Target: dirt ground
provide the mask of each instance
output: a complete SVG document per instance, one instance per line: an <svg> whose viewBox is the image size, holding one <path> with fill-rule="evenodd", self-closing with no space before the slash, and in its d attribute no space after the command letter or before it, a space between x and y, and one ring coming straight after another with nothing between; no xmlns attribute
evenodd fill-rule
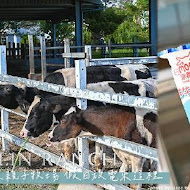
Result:
<svg viewBox="0 0 190 190"><path fill-rule="evenodd" d="M57 166L49 166L47 162L46 166L42 166L43 159L36 155L31 153L31 166L27 166L29 165L23 161L21 166L16 168L15 171L20 171L33 169L37 170L35 169L46 171L53 171L53 169L57 169L59 172L61 168ZM25 118L22 117L14 114L9 113L9 127L10 133L15 135L16 136L20 137L20 135L19 134L24 124ZM42 135L34 140L30 141L32 143L42 148L58 155L62 154L61 153L61 150L58 150L53 147L50 147L46 146L46 143L48 143L47 136L50 131L48 131ZM8 158L11 157L11 154L14 153L16 158L16 155L18 152L20 148L20 147L12 143L11 144L10 149L11 147L10 153L3 153L2 157L3 159L3 166L5 161L6 162L10 165L12 164L8 161L9 161L13 160ZM29 153L27 150L23 150L22 153L27 159L29 157ZM3 169L5 169L8 167L6 166L7 167ZM1 147L1 142L0 145Z"/></svg>

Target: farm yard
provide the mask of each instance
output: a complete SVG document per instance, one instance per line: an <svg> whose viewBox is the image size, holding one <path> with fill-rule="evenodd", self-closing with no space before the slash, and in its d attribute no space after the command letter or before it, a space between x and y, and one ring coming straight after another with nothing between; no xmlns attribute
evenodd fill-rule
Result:
<svg viewBox="0 0 190 190"><path fill-rule="evenodd" d="M44 134L38 138L38 139L34 141L36 143L33 143L41 147L45 150L47 150L56 154L59 152L55 151L55 148L52 149L51 147L47 147L46 145L47 141L47 133L49 132L46 132L46 134ZM14 134L19 135L20 129L19 132L17 127L16 131L14 127L12 128L10 128L10 133ZM152 72L153 70L154 77L156 77L155 69L153 66ZM117 169L118 170L121 165L121 161L114 170L115 169ZM110 169L114 169L113 168L112 164ZM15 118L13 115L12 118L13 119L15 120ZM23 125L23 123L20 126L21 129ZM131 67L132 66L128 67L131 68L129 67L133 68L135 65ZM35 161L35 165L38 166L36 163ZM23 122L24 120L19 120ZM156 60L155 58L155 62L156 64ZM13 129L13 133L11 132ZM111 166L107 167L107 170L109 167ZM48 171L50 168L52 167L48 168ZM44 170L44 168L41 169ZM82 63L81 61L80 63ZM126 90L125 88L124 90ZM15 122L14 120L13 122ZM39 157L38 158L39 160ZM40 163L41 165L41 162Z"/></svg>
<svg viewBox="0 0 190 190"><path fill-rule="evenodd" d="M65 171L64 169L60 167L55 165L54 166L50 166L47 161L46 164L43 168L43 160L41 157L34 155L36 154L31 154L32 156L31 160L32 160L31 166L30 166L23 160L22 164L15 169L15 171L22 171L26 169L28 170L32 170L37 169L43 171L52 171L55 169L58 171ZM59 156L63 153L61 147L58 147L58 149L54 149L56 148L52 146L47 146L48 140L47 135L48 137L48 133L52 130L49 130L43 134L38 138L34 139L36 140L31 140L32 143L38 146ZM19 134L24 124L25 120L23 117L15 115L16 114L10 114L10 133L15 135L18 137L21 135ZM17 146L13 143L11 143L11 152L15 153L15 157L18 152L20 148L21 147ZM115 167L113 164L112 166L107 163L107 169L114 169L112 168L118 169L121 165L121 160L120 162L118 158ZM9 165L11 170L12 165L12 161L11 154L7 154L7 160L9 160ZM24 150L23 149L22 153L28 160L29 156L28 151ZM5 157L3 157L3 162L4 160L6 165L6 154L5 152ZM18 110L15 111L22 113L22 111L18 109ZM5 170L7 167L8 166L5 166Z"/></svg>
<svg viewBox="0 0 190 190"><path fill-rule="evenodd" d="M53 172L55 170L58 172L62 172L67 171L64 169L56 165L50 166L47 161L45 166L42 166L43 162L42 158L32 153L31 154L31 166L30 166L22 159L21 165L16 167L15 170L16 172L23 171L35 171L37 170L42 172L45 171ZM15 188L24 190L28 189L35 190L39 189L56 190L58 186L58 184L48 185L32 184L34 185L12 185L8 184L10 185L0 185L0 189L14 190ZM11 170L13 166L12 165L12 153L16 156L20 148L21 147L17 146L13 143L11 143L10 146L10 151L9 153L5 153L2 156L3 167L2 165L0 171L4 171ZM24 124L25 119L23 117L15 115L16 114L10 114L9 119L10 128L10 133L15 135L19 137L20 135L19 133L22 128ZM48 141L47 136L49 132L48 131L43 134L43 135L36 139L31 142L42 148L55 154L60 155L62 152L61 148L60 150L56 149L53 147L49 147L45 144L49 142ZM117 160L115 164L111 161L111 157L107 156L106 168L106 172L113 169L117 171L121 166L121 162L117 157ZM29 152L23 149L22 154L27 158L25 159L29 159ZM23 112L19 109L15 111L22 113ZM0 143L0 147L2 148L2 146ZM6 165L8 162L8 166Z"/></svg>
<svg viewBox="0 0 190 190"><path fill-rule="evenodd" d="M2 139L1 143L2 171L14 169L14 171L65 172L87 172L91 171L120 172L148 172L157 171L159 164L156 142L157 118L157 81L156 32L155 14L156 6L155 1L143 2L139 0L135 3L121 2L116 7L110 8L103 7L100 1L93 2L89 0L85 2L76 0L74 6L70 0L66 7L64 3L58 6L57 1L49 0L41 10L46 12L36 12L36 15L28 11L23 6L22 13L14 12L21 19L26 19L30 27L36 24L35 31L38 27L41 35L31 34L24 35L20 38L14 34L13 41L3 34L4 38L0 47L0 91L1 121L0 135ZM128 189L146 189L155 185L145 184L98 184L91 185L90 189L117 189L121 190ZM76 188L58 185L18 185L20 189L65 189ZM143 22L137 25L135 30L132 25L128 26L132 29L131 35L118 36L128 24L128 20L133 20L132 24L136 25L139 15ZM113 14L116 20L109 19L108 32L101 22L102 18L108 18ZM23 27L25 22L7 21L14 31L16 23L16 31L20 30L17 24ZM22 146L20 164L13 168L12 164L21 150ZM95 18L99 20L100 28L94 21L94 16L89 11L96 11ZM60 12L54 19L54 9ZM48 6L50 2L55 5L53 9ZM65 12L60 11L60 7L64 7ZM2 26L6 27L6 22L2 22ZM128 10L128 15L121 10ZM10 189L17 186L9 185ZM5 16L0 14L0 20ZM7 185L1 185L2 190ZM31 1L31 8L35 12ZM146 13L150 9L150 16ZM135 9L135 13L129 12ZM31 23L29 19L35 19ZM51 18L51 22L46 17ZM66 20L61 21L61 17ZM59 162L61 157L63 161ZM35 6L39 6L38 2Z"/></svg>

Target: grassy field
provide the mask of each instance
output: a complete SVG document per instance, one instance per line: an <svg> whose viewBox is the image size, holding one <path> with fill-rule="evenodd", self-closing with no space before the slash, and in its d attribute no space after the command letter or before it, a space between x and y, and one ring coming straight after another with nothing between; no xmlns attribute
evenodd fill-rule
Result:
<svg viewBox="0 0 190 190"><path fill-rule="evenodd" d="M134 57L134 54L133 49L129 49L130 48L126 49L112 49L111 52L111 57L115 58L126 57ZM109 58L110 56L108 51L105 55L102 55L102 51L101 49L97 50L94 50L93 48L92 53L92 57L95 58L100 58L104 57ZM147 49L145 48L141 49L139 49L137 54L140 58L141 57L149 56L149 53Z"/></svg>

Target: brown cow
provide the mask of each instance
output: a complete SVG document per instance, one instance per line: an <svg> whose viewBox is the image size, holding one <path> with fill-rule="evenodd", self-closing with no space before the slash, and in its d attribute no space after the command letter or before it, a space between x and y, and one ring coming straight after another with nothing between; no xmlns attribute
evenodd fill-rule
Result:
<svg viewBox="0 0 190 190"><path fill-rule="evenodd" d="M87 110L80 110L75 113L75 112L68 115L64 115L61 120L61 124L58 125L50 134L51 138L49 139L53 142L65 140L70 138L74 138L78 136L82 130L91 132L92 134L102 136L102 135L111 136L124 139L143 144L147 144L148 146L155 147L156 145L155 137L156 131L156 120L157 116L154 112L149 110L130 107L118 106L110 106L94 107L90 106ZM137 122L141 124L141 126L137 126ZM136 113L140 114L137 117Z"/></svg>
<svg viewBox="0 0 190 190"><path fill-rule="evenodd" d="M90 132L95 135L103 136L104 135L109 136L113 136L119 138L146 145L153 147L156 147L156 134L157 124L156 122L157 116L154 112L144 109L139 109L130 107L112 106L105 106L101 107L90 107L86 110L70 114L62 117L61 122L49 135L50 142L63 142L64 140L77 137L81 132L82 130ZM142 159L128 153L114 149L114 150L119 157L125 164L128 168L129 162L135 162L134 166L133 171L141 170L143 165Z"/></svg>

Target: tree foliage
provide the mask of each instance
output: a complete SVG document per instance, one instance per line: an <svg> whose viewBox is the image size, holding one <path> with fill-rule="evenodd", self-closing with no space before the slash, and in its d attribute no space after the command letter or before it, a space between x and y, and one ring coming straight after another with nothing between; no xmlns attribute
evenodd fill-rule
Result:
<svg viewBox="0 0 190 190"><path fill-rule="evenodd" d="M148 12L149 8L148 0L137 0L136 2L132 1L126 1L123 6L119 7L112 7L108 8L103 11L99 11L94 13L89 13L85 15L85 21L89 26L89 30L92 32L93 40L97 42L98 41L102 38L104 38L107 42L109 38L114 43L127 43L134 42L134 39L139 42L144 42L149 40L149 26L148 24L149 20L149 16Z"/></svg>
<svg viewBox="0 0 190 190"><path fill-rule="evenodd" d="M110 39L112 43L127 43L134 42L135 39L138 42L145 42L149 41L149 0L114 0L114 6L104 9L106 10L100 11L89 12L84 15L83 34L84 44L95 44L100 43L102 37L106 42ZM45 21L11 21L7 22L0 22L0 32L5 33L19 33L19 28L26 28L31 30L33 27L33 33L36 35L44 34L48 34L52 37L52 23ZM75 39L75 26L74 22L67 22L63 21L56 24L56 33L57 41L62 41L66 38L69 38L71 41Z"/></svg>
<svg viewBox="0 0 190 190"><path fill-rule="evenodd" d="M65 21L58 23L56 25L56 37L57 41L63 41L64 39L65 38L74 39L74 32L75 28L74 26L74 22L63 22ZM42 33L50 34L48 35L52 36L52 23L50 22L45 21L41 21L40 24L40 26Z"/></svg>
<svg viewBox="0 0 190 190"><path fill-rule="evenodd" d="M133 3L126 2L125 6L125 10L126 14L124 22L122 22L110 37L115 43L127 43L134 42L135 40L139 42L145 42L149 41L149 26L148 21L149 23L148 5L148 1L146 0L138 0L136 4L131 4Z"/></svg>
<svg viewBox="0 0 190 190"><path fill-rule="evenodd" d="M123 14L118 13L116 8L107 8L106 10L102 11L98 11L89 13L85 15L85 23L89 24L88 25L88 28L91 32L93 37L93 41L97 41L109 35L113 34L113 33L122 22L124 21L125 15Z"/></svg>

